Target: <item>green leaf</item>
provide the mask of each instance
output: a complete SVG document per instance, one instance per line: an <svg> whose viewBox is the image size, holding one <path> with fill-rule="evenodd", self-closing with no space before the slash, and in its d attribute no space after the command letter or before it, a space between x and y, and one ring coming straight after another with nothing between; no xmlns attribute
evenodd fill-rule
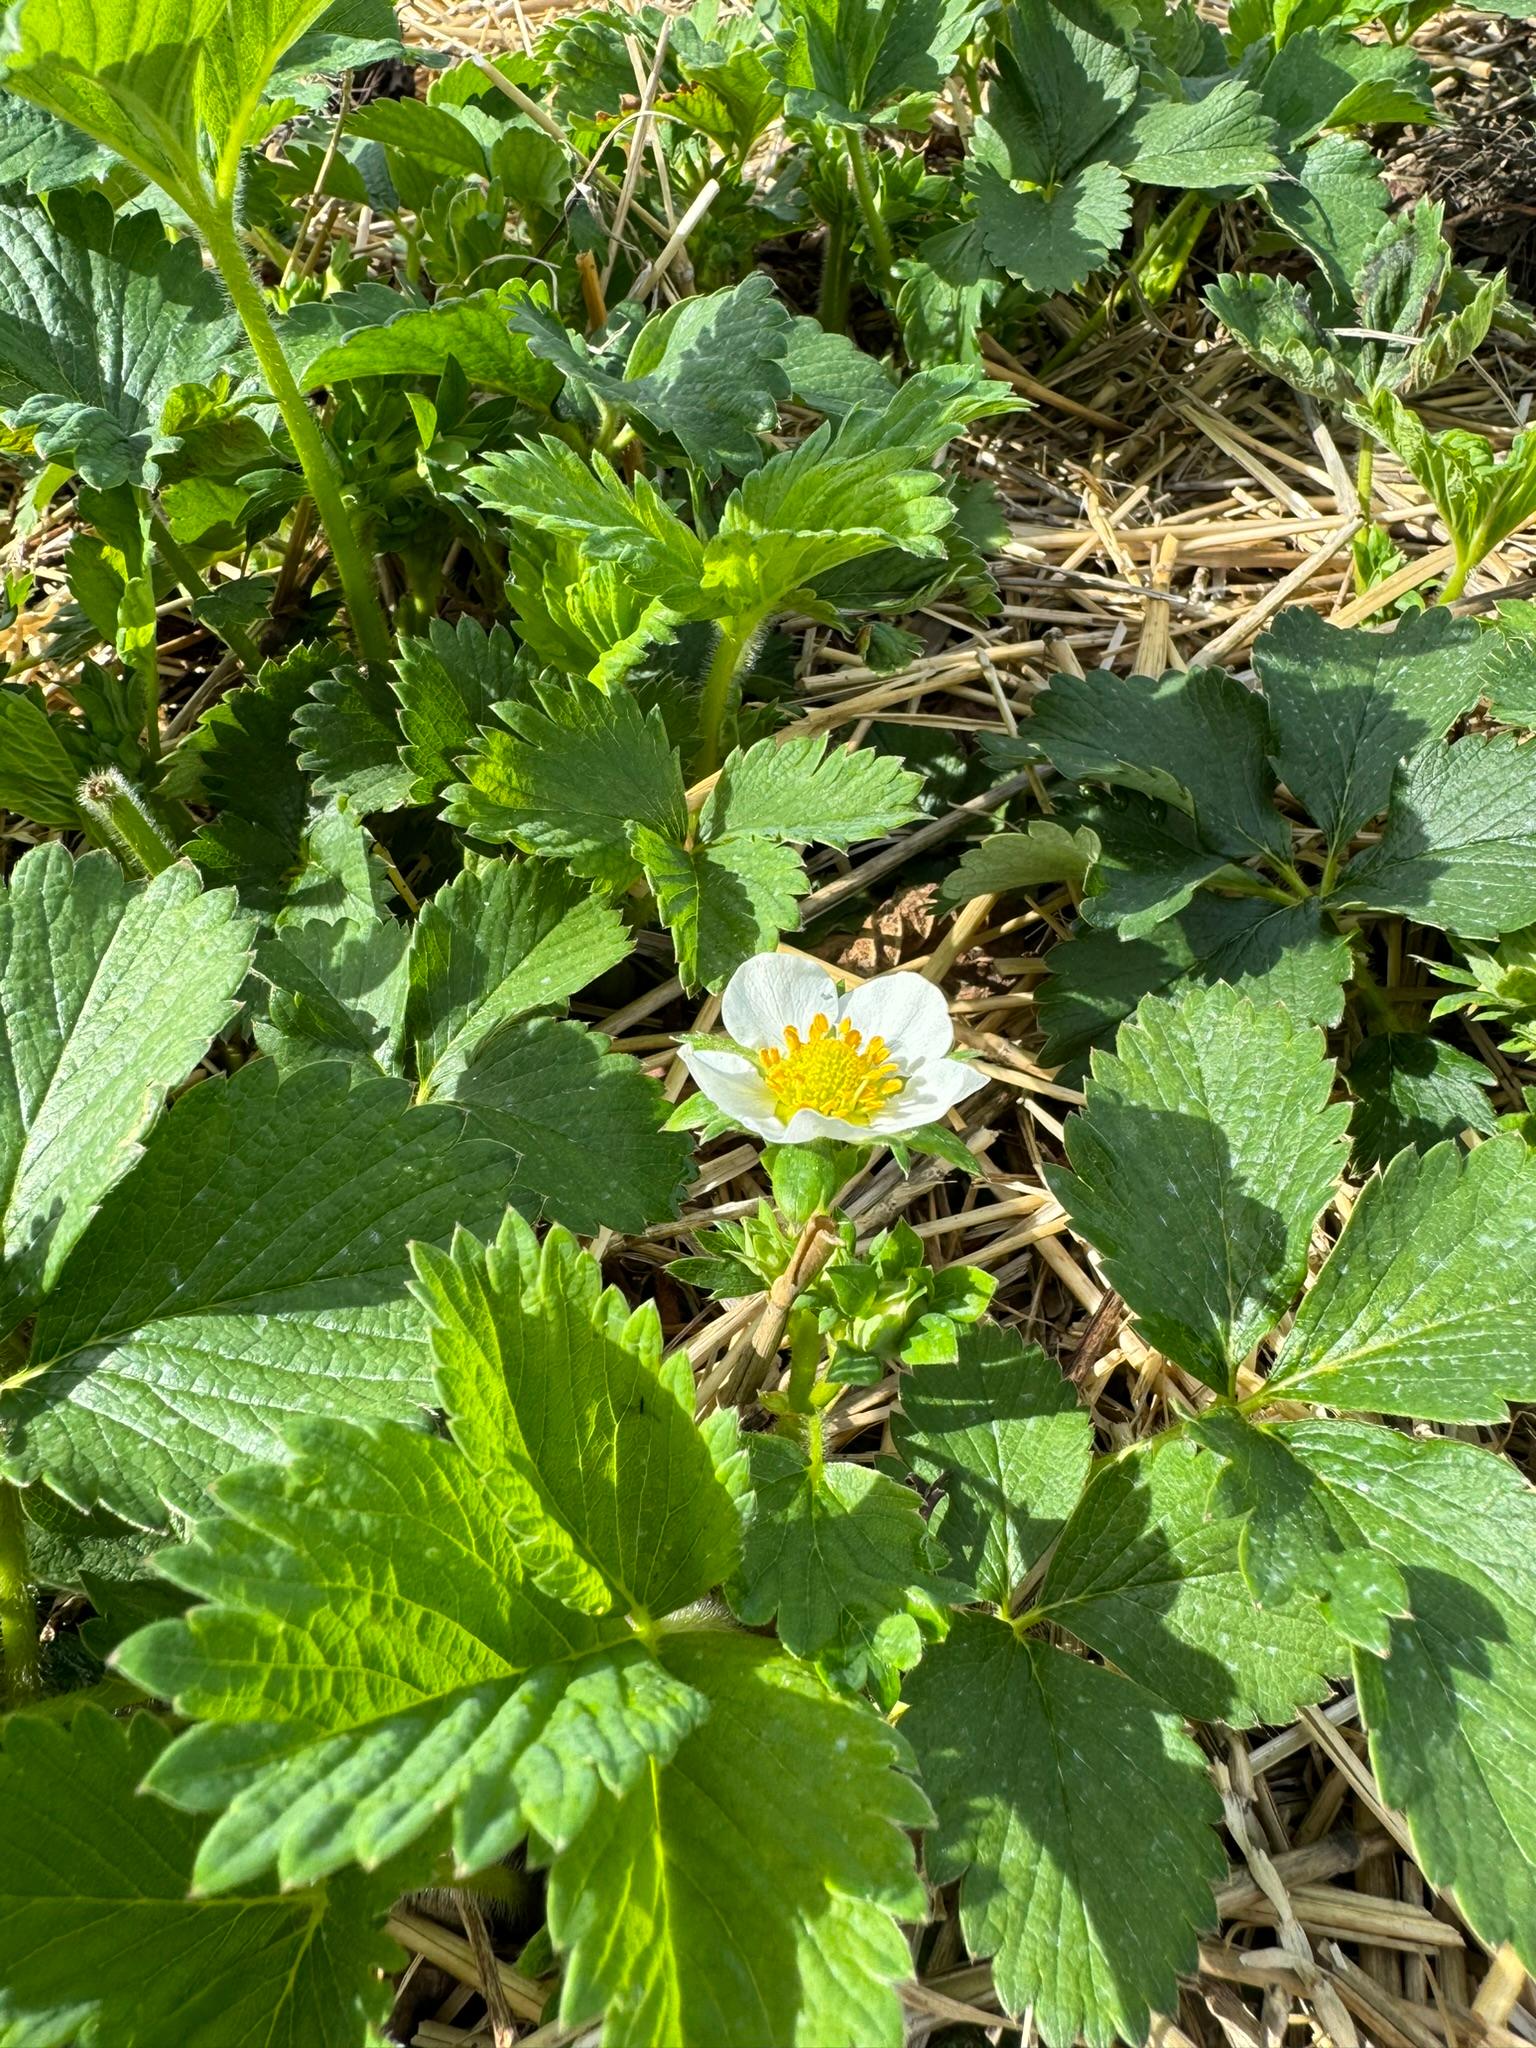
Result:
<svg viewBox="0 0 1536 2048"><path fill-rule="evenodd" d="M1437 508L1454 544L1459 579L1536 513L1536 432L1520 432L1502 457L1483 436L1457 429L1433 435L1390 389L1376 392L1363 412L1364 422L1404 463ZM1436 363L1443 375L1465 350L1442 350Z"/></svg>
<svg viewBox="0 0 1536 2048"><path fill-rule="evenodd" d="M942 1580L917 1493L873 1469L840 1461L811 1466L801 1446L779 1435L753 1435L745 1441L751 1493L745 1506L741 1561L727 1590L733 1612L750 1627L777 1621L778 1640L795 1656L817 1660L829 1677L852 1689L907 1669L923 1654L924 1639L944 1633L947 1602L963 1597L963 1589Z"/></svg>
<svg viewBox="0 0 1536 2048"><path fill-rule="evenodd" d="M1381 1177L1366 1183L1338 1243L1300 1308L1270 1381L1287 1396L1326 1403L1331 1407L1459 1422L1504 1420L1504 1400L1532 1398L1536 1335L1536 1162L1517 1136L1494 1137L1468 1154L1446 1143L1423 1155L1401 1152Z"/></svg>
<svg viewBox="0 0 1536 2048"><path fill-rule="evenodd" d="M1033 820L1022 830L995 833L968 850L943 886L945 903L962 903L982 895L1000 895L1067 881L1080 889L1099 851L1097 837L1090 829L1072 830L1051 820Z"/></svg>
<svg viewBox="0 0 1536 2048"><path fill-rule="evenodd" d="M644 711L627 691L606 692L574 680L540 687L538 704L520 703L497 707L510 730L486 730L462 766L467 780L448 789L445 818L480 840L516 842L526 850L566 862L573 873L622 888L634 877L638 861L629 844L633 825L681 840L689 824L681 772L659 710Z"/></svg>
<svg viewBox="0 0 1536 2048"><path fill-rule="evenodd" d="M253 971L268 987L266 1019L254 1025L258 1045L286 1066L333 1057L360 1059L384 1073L399 1074L405 1026L407 930L385 916L370 925L346 921L291 924L258 947Z"/></svg>
<svg viewBox="0 0 1536 2048"><path fill-rule="evenodd" d="M925 1853L931 1883L960 1882L960 1924L972 1956L992 1958L992 1976L1006 2012L1030 2012L1046 2048L1099 2047L1146 2038L1152 2010L1169 2010L1177 2001L1177 1974L1194 1968L1197 1933L1216 1918L1211 1888L1226 1868L1214 1828L1221 1810L1201 1752L1176 1717L1127 1679L1041 1641L1020 1638L995 1619L966 1615L909 1679L903 1723L940 1818Z"/></svg>
<svg viewBox="0 0 1536 2048"><path fill-rule="evenodd" d="M1347 1661L1342 1645L1309 1599L1258 1607L1239 1567L1240 1519L1212 1511L1209 1466L1190 1442L1168 1439L1137 1447L1100 1467L1059 1541L1038 1599L1038 1611L1099 1652L1131 1679L1191 1719L1244 1725L1288 1723L1299 1705L1326 1697L1329 1680Z"/></svg>
<svg viewBox="0 0 1536 2048"><path fill-rule="evenodd" d="M117 216L98 192L54 194L49 208L0 206L0 405L13 425L31 429L39 454L79 473L97 489L156 480L156 459L178 444L161 432L162 412L174 387L208 381L234 357L239 329L215 280L206 272L195 240L170 241L153 211Z"/></svg>
<svg viewBox="0 0 1536 2048"><path fill-rule="evenodd" d="M782 933L799 925L798 900L809 885L794 847L760 837L731 838L688 849L642 827L632 833L632 844L675 944L679 972L686 986L718 989L748 956L775 948Z"/></svg>
<svg viewBox="0 0 1536 2048"><path fill-rule="evenodd" d="M76 830L80 821L76 798L81 777L80 765L69 751L62 733L69 729L50 717L38 691L0 686L0 806L43 826Z"/></svg>
<svg viewBox="0 0 1536 2048"><path fill-rule="evenodd" d="M1041 187L1054 186L1088 157L1134 103L1138 81L1137 62L1116 42L1096 35L1046 0L1016 0L1004 21L1013 47L1000 43L996 53L996 77L987 92L985 124L979 124L973 147L979 158L1005 177Z"/></svg>
<svg viewBox="0 0 1536 2048"><path fill-rule="evenodd" d="M1204 884L1246 879L1224 856L1201 845L1196 824L1184 811L1129 790L1106 792L1104 799L1083 808L1099 850L1084 886L1080 912L1085 925L1116 927L1124 940L1156 933L1170 917L1184 908Z"/></svg>
<svg viewBox="0 0 1536 2048"><path fill-rule="evenodd" d="M1036 700L1028 737L1070 779L1127 786L1191 814L1206 847L1241 858L1266 850L1289 855L1289 831L1272 804L1274 781L1266 759L1268 730L1262 701L1223 670L1171 671L1158 681L1097 670L1082 678L1058 675Z"/></svg>
<svg viewBox="0 0 1536 2048"><path fill-rule="evenodd" d="M1358 387L1347 362L1339 358L1334 337L1321 325L1305 287L1295 280L1258 274L1245 276L1223 275L1205 290L1206 304L1230 333L1261 366L1299 392L1337 405L1355 397Z"/></svg>
<svg viewBox="0 0 1536 2048"><path fill-rule="evenodd" d="M343 797L358 816L399 809L412 799L413 771L402 761L399 732L378 716L362 692L355 672L319 678L313 686L311 701L300 708L294 728L299 767L311 777L315 793L322 798Z"/></svg>
<svg viewBox="0 0 1536 2048"><path fill-rule="evenodd" d="M249 961L249 932L229 892L203 893L189 864L177 863L145 886L130 884L111 855L98 851L74 861L57 840L23 855L0 899L0 1328L35 1309L110 1188L132 1167L170 1088L183 1081L233 1015Z"/></svg>
<svg viewBox="0 0 1536 2048"><path fill-rule="evenodd" d="M920 776L905 768L899 758L869 749L828 751L825 736L779 742L765 738L745 752L737 750L726 761L699 817L699 835L708 843L736 834L842 847L886 835L919 815Z"/></svg>
<svg viewBox="0 0 1536 2048"><path fill-rule="evenodd" d="M1047 294L1073 291L1101 266L1121 241L1130 222L1130 199L1125 177L1109 164L1091 163L1076 170L1048 190L1013 186L984 163L968 172L966 183L976 202L979 233L989 259L1032 292Z"/></svg>
<svg viewBox="0 0 1536 2048"><path fill-rule="evenodd" d="M460 1115L445 1105L412 1106L405 1082L353 1079L333 1060L280 1076L275 1063L260 1060L188 1090L149 1135L140 1164L104 1198L36 1319L27 1376L0 1404L8 1430L8 1471L23 1482L42 1477L79 1506L102 1504L145 1527L165 1526L168 1506L195 1512L210 1477L275 1450L289 1417L346 1407L352 1415L413 1419L430 1397L421 1317L404 1294L408 1239L445 1240L458 1219L482 1228L499 1214L506 1175L504 1150L464 1135Z"/></svg>
<svg viewBox="0 0 1536 2048"><path fill-rule="evenodd" d="M1536 755L1513 738L1468 736L1449 745L1420 752L1397 772L1381 840L1351 861L1337 884L1340 901L1380 911L1393 911L1465 937L1493 939L1536 920Z"/></svg>
<svg viewBox="0 0 1536 2048"><path fill-rule="evenodd" d="M1330 848L1337 849L1387 807L1395 771L1402 759L1439 738L1483 693L1485 637L1473 621L1456 619L1440 607L1399 620L1392 633L1335 627L1303 605L1284 610L1258 642L1254 656L1274 727L1273 763L1278 776L1328 834Z"/></svg>
<svg viewBox="0 0 1536 2048"><path fill-rule="evenodd" d="M1486 1092L1497 1085L1497 1077L1488 1067L1452 1046L1419 1032L1393 1031L1366 1038L1349 1064L1346 1078L1357 1100L1351 1123L1354 1167L1361 1171L1385 1163L1406 1146L1422 1151L1441 1140L1459 1138L1467 1129L1487 1134L1496 1127L1496 1117Z"/></svg>
<svg viewBox="0 0 1536 2048"><path fill-rule="evenodd" d="M405 742L401 756L414 775L408 801L417 804L431 804L456 775L456 757L473 746L482 726L490 722L495 703L519 696L515 643L504 626L487 629L466 615L453 626L441 619L431 621L426 638L403 638L397 655L394 688L399 701L399 721Z"/></svg>
<svg viewBox="0 0 1536 2048"><path fill-rule="evenodd" d="M1276 132L1258 93L1240 78L1218 79L1194 101L1156 100L1145 102L1124 127L1116 159L1130 176L1141 183L1193 190L1236 190L1265 182L1281 173Z"/></svg>
<svg viewBox="0 0 1536 2048"><path fill-rule="evenodd" d="M0 1802L8 1847L0 1910L6 1929L6 1966L0 2020L22 2023L72 2000L79 2017L49 2040L99 2048L227 2048L231 2040L352 2048L384 2018L389 1994L378 1973L398 1968L401 1953L375 1930L395 1891L390 1883L347 1874L332 1887L282 1895L254 1890L213 1899L189 1895L201 1822L137 1790L146 1771L162 1752L169 1734L147 1713L121 1723L86 1705L69 1722L17 1714L6 1720L0 1763Z"/></svg>
<svg viewBox="0 0 1536 2048"><path fill-rule="evenodd" d="M978 12L977 0L784 0L776 50L768 56L769 69L785 100L785 109L792 119L861 127L871 122L891 99L940 91Z"/></svg>
<svg viewBox="0 0 1536 2048"><path fill-rule="evenodd" d="M1092 1426L1071 1385L1037 1347L1022 1344L1015 1332L984 1324L958 1333L958 1361L914 1369L901 1383L901 1411L891 1419L895 1446L908 1466L929 1487L942 1480L947 1504L940 1532L954 1571L964 1575L980 1596L1006 1611L1013 1592L1057 1535L1083 1490L1092 1449Z"/></svg>
<svg viewBox="0 0 1536 2048"><path fill-rule="evenodd" d="M1385 225L1390 196L1377 156L1367 143L1335 135L1325 135L1290 159L1287 168L1291 175L1272 180L1264 189L1264 203L1283 230L1312 255L1342 305L1352 301L1353 287Z"/></svg>
<svg viewBox="0 0 1536 2048"><path fill-rule="evenodd" d="M756 467L764 452L759 438L777 426L779 404L791 395L785 365L791 322L766 272L755 272L735 286L678 301L640 329L621 374L547 313L529 303L513 317L513 330L526 337L534 354L556 366L567 381L622 417L632 414L682 450L713 481L724 468L736 473Z"/></svg>
<svg viewBox="0 0 1536 2048"><path fill-rule="evenodd" d="M1175 1000L1146 999L1117 1037L1115 1054L1095 1053L1085 1109L1067 1124L1069 1171L1048 1170L1048 1182L1078 1229L1100 1251L1106 1276L1137 1315L1146 1340L1220 1392L1231 1392L1238 1366L1279 1317L1302 1283L1311 1229L1342 1168L1347 1105L1327 1106L1334 1075L1319 1033L1297 1025L1280 1005L1255 1005L1222 983L1184 990Z"/></svg>
<svg viewBox="0 0 1536 2048"><path fill-rule="evenodd" d="M649 1303L631 1314L615 1290L602 1291L599 1267L558 1227L539 1245L525 1221L509 1211L494 1245L482 1246L461 1230L450 1254L416 1247L417 1290L430 1315L440 1391L458 1440L473 1464L503 1487L523 1559L536 1585L584 1613L663 1616L708 1592L734 1565L739 1539L736 1509L693 1422L693 1379L682 1354L663 1357L660 1321Z"/></svg>
<svg viewBox="0 0 1536 2048"><path fill-rule="evenodd" d="M569 1612L525 1583L504 1489L447 1442L400 1427L315 1419L292 1430L290 1462L232 1474L219 1484L221 1518L199 1523L193 1543L159 1556L159 1570L207 1603L141 1631L118 1649L116 1664L197 1722L155 1763L149 1786L178 1807L219 1814L199 1847L193 1881L207 1893L254 1881L272 1867L285 1888L311 1883L354 1861L369 1870L409 1848L449 1813L457 1867L476 1870L508 1854L531 1826L557 1848L577 1834L605 1789L622 1795L653 1760L666 1760L705 1705L666 1674L622 1622L601 1623Z"/></svg>
<svg viewBox="0 0 1536 2048"><path fill-rule="evenodd" d="M340 339L306 357L300 379L308 386L339 384L367 377L403 375L435 378L454 365L473 388L506 394L542 411L552 407L561 381L554 369L539 362L516 318L543 304L546 288L511 279L498 288L399 311L383 322L352 325ZM373 102L375 110L401 102ZM422 115L434 111L420 105Z"/></svg>
<svg viewBox="0 0 1536 2048"><path fill-rule="evenodd" d="M549 1928L567 1960L561 1995L561 2021L577 2026L603 2015L606 2048L763 2048L763 2044L859 2043L859 2048L900 2048L903 2020L891 1986L911 1973L907 1945L891 1916L920 1917L925 1905L903 1830L931 1817L920 1791L895 1768L908 1760L904 1742L864 1705L831 1695L812 1672L753 1637L697 1628L664 1637L661 1655L673 1677L709 1701L709 1713L664 1770L652 1773L620 1802L606 1802L550 1874Z"/></svg>

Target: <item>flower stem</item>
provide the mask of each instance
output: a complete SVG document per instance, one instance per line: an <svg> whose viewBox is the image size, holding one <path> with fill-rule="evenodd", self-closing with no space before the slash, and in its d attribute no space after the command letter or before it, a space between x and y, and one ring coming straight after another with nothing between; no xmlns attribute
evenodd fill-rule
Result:
<svg viewBox="0 0 1536 2048"><path fill-rule="evenodd" d="M39 1683L39 1648L35 1601L29 1578L26 1530L20 1490L8 1481L0 1480L0 1648L3 1652L6 1697L14 1706L36 1691Z"/></svg>
<svg viewBox="0 0 1536 2048"><path fill-rule="evenodd" d="M894 266L894 250L888 230L880 214L873 164L861 131L851 127L845 131L855 190L863 220L870 255L877 271L880 285L883 289L890 280Z"/></svg>
<svg viewBox="0 0 1536 2048"><path fill-rule="evenodd" d="M251 273L231 213L212 201L199 209L196 221L250 341L261 373L279 408L303 470L306 484L325 532L359 652L369 669L382 674L389 664L392 645L371 562L360 541L345 499L334 457L288 363L262 291Z"/></svg>

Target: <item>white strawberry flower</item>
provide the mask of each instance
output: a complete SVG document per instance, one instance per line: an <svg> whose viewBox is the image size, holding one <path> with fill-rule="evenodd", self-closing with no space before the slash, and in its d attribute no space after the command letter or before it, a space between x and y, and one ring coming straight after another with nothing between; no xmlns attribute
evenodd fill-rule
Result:
<svg viewBox="0 0 1536 2048"><path fill-rule="evenodd" d="M842 997L829 970L807 958L767 952L748 959L729 980L721 1005L724 1030L740 1051L684 1045L679 1055L694 1081L722 1112L771 1143L801 1144L823 1139L871 1143L933 1122L984 1084L984 1076L952 1057L953 1032L946 1002L937 987L913 972L898 972L876 977Z"/></svg>

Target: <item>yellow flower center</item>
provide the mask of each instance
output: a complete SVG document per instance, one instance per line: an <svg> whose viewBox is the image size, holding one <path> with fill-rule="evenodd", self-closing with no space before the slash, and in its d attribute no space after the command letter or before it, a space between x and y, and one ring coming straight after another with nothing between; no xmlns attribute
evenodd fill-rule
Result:
<svg viewBox="0 0 1536 2048"><path fill-rule="evenodd" d="M779 1119L787 1125L797 1111L807 1109L857 1125L867 1124L905 1085L882 1038L877 1036L864 1043L861 1033L845 1020L833 1029L826 1015L817 1013L804 1037L794 1025L785 1028L783 1045L764 1048L758 1058Z"/></svg>

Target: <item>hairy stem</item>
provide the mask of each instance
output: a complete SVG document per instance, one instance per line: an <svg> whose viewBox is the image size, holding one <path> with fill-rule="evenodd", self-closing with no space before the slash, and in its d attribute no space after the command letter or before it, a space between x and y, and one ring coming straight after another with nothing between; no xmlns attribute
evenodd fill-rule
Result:
<svg viewBox="0 0 1536 2048"><path fill-rule="evenodd" d="M391 635L380 601L372 564L360 541L344 497L334 457L289 366L264 297L249 268L231 215L211 203L196 220L250 341L261 372L281 412L305 476L306 483L327 538L359 652L369 669L382 674L391 659Z"/></svg>
<svg viewBox="0 0 1536 2048"><path fill-rule="evenodd" d="M157 512L151 512L151 529L155 544L163 560L193 604L210 595L208 585L173 535L163 516ZM250 676L254 677L261 665L263 657L253 638L245 628L234 623L219 625L210 618L203 622L240 661Z"/></svg>
<svg viewBox="0 0 1536 2048"><path fill-rule="evenodd" d="M700 739L694 773L699 779L717 772L723 753L723 734L733 683L752 650L762 623L759 615L754 614L721 623L718 639L703 680L700 714Z"/></svg>
<svg viewBox="0 0 1536 2048"><path fill-rule="evenodd" d="M0 1648L3 1652L6 1698L15 1706L37 1691L39 1680L39 1647L35 1603L29 1576L26 1530L20 1490L9 1482L0 1479Z"/></svg>
<svg viewBox="0 0 1536 2048"><path fill-rule="evenodd" d="M894 269L894 250L888 230L880 214L874 169L863 135L858 129L850 128L845 131L855 191L862 217L870 255L877 271L882 288L888 284Z"/></svg>

